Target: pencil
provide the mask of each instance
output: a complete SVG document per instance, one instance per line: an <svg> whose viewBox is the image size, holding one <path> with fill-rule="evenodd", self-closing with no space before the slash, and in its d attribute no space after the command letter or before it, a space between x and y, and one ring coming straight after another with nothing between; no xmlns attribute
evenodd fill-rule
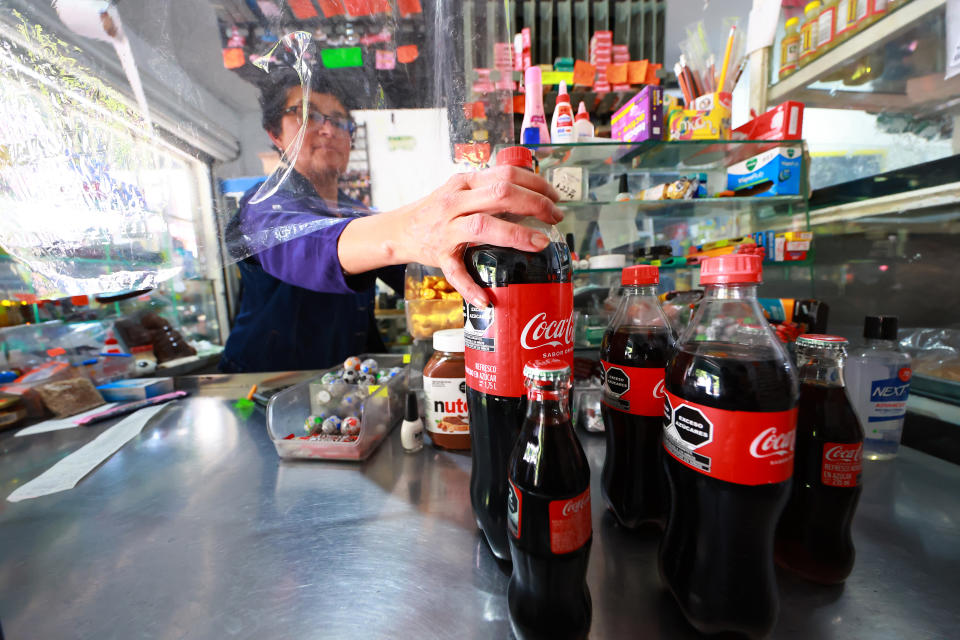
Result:
<svg viewBox="0 0 960 640"><path fill-rule="evenodd" d="M692 101L680 63L676 63L674 67L675 74L677 77L678 83L684 98L685 105L689 108L692 106Z"/></svg>
<svg viewBox="0 0 960 640"><path fill-rule="evenodd" d="M725 91L725 84L736 31L736 26L732 26L729 34L724 56L724 59L718 84L718 91L722 92Z"/></svg>

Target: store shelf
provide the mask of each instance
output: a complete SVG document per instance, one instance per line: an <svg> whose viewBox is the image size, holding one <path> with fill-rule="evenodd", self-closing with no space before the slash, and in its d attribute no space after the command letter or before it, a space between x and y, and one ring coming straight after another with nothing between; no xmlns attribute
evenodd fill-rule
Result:
<svg viewBox="0 0 960 640"><path fill-rule="evenodd" d="M702 217L733 216L747 213L757 219L766 219L793 215L805 212L805 199L801 195L790 196L701 198L685 200L661 200L651 201L633 200L618 202L574 201L562 201L560 206L582 220L596 219L602 216L605 219L630 220L642 215L664 219Z"/></svg>
<svg viewBox="0 0 960 640"><path fill-rule="evenodd" d="M813 260L808 259L800 261L764 262L762 266L764 270L772 268L813 266ZM573 276L612 273L618 273L622 272L623 268L610 268L594 269L588 268L586 269L574 269ZM689 264L665 265L659 265L659 270L699 269L699 263L693 263Z"/></svg>
<svg viewBox="0 0 960 640"><path fill-rule="evenodd" d="M705 171L720 169L775 147L793 148L802 153L802 140L783 141L729 140L722 141L704 140L700 141L649 141L638 143L625 143L616 141L542 145L526 145L533 151L539 162L541 171L557 166L570 166L609 171L613 168L637 168L647 172L666 171L675 173L687 171Z"/></svg>
<svg viewBox="0 0 960 640"><path fill-rule="evenodd" d="M769 88L766 100L771 106L790 99L802 102L808 107L840 108L882 112L908 112L916 114L926 114L957 105L960 92L960 77L944 81L943 60L944 8L947 0L909 0L882 18ZM852 65L870 55L877 56L879 65L889 67L878 73L875 79L861 86L848 86L837 80ZM914 60L902 60L897 43L903 44L903 51L913 54L921 46L929 47L931 55L910 55Z"/></svg>

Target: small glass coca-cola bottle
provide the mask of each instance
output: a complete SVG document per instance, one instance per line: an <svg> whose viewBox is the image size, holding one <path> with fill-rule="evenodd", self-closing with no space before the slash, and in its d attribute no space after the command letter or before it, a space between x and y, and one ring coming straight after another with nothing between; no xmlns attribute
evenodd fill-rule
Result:
<svg viewBox="0 0 960 640"><path fill-rule="evenodd" d="M527 391L527 408L525 420L509 461L507 507L508 539L514 570L507 590L511 625L517 638L586 638L591 623L592 607L586 576L592 537L589 465L574 431L569 413L570 366L563 360L549 359L530 362L524 369Z"/></svg>
<svg viewBox="0 0 960 640"><path fill-rule="evenodd" d="M796 340L801 382L793 482L788 503L780 519L776 533L775 557L778 564L812 581L828 584L842 583L853 569L855 554L850 529L861 491L860 479L864 433L845 390L844 371L847 341L843 337L824 335L803 335Z"/></svg>

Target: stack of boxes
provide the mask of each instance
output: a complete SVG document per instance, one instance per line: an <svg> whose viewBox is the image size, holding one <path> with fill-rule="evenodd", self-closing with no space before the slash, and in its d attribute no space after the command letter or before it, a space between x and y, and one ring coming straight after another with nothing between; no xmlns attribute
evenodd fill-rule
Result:
<svg viewBox="0 0 960 640"><path fill-rule="evenodd" d="M607 66L613 62L613 35L612 31L596 31L590 41L589 49L590 63L596 68L596 74L593 87L595 92L608 92L612 89L607 77Z"/></svg>
<svg viewBox="0 0 960 640"><path fill-rule="evenodd" d="M495 85L496 89L512 91L516 89L516 84L512 78L512 73L514 69L514 46L510 43L494 43L494 68L500 73Z"/></svg>
<svg viewBox="0 0 960 640"><path fill-rule="evenodd" d="M626 64L630 62L629 48L628 45L612 45L612 60L613 64ZM625 91L630 90L630 85L625 83L623 84L616 84L611 87L615 91Z"/></svg>

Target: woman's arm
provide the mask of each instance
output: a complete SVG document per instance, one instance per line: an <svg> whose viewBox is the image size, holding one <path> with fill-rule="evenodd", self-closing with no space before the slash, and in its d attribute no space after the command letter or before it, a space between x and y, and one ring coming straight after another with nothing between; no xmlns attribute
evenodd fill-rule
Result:
<svg viewBox="0 0 960 640"><path fill-rule="evenodd" d="M546 236L532 229L495 217L499 213L533 216L549 224L555 224L564 218L555 204L559 196L546 181L531 172L510 166L500 166L480 172L455 175L441 187L423 199L395 210L350 221L340 235L337 250L340 265L347 274L359 274L389 265L417 262L442 268L450 284L476 306L487 306L488 299L484 291L470 278L462 261L462 252L468 243L491 244L527 251L540 251L550 242Z"/></svg>

